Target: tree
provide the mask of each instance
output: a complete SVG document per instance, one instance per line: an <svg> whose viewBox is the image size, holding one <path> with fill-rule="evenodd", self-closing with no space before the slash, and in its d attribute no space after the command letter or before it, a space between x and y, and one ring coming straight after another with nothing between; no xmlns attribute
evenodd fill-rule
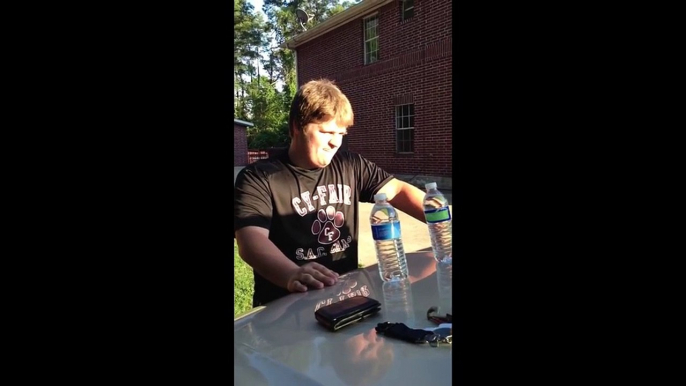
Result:
<svg viewBox="0 0 686 386"><path fill-rule="evenodd" d="M249 84L247 97L254 113L252 119L253 127L248 128L248 148L258 149L282 145L288 143L288 132L287 127L288 109L284 109L282 94L269 82L267 77L262 76L261 78L256 78Z"/></svg>
<svg viewBox="0 0 686 386"><path fill-rule="evenodd" d="M263 11L267 17L266 22L247 0L234 0L234 28L235 32L234 49L234 114L238 117L251 121L255 126L248 128L248 143L250 148L265 148L284 145L288 142L288 114L292 99L296 92L294 51L281 47L286 41L303 32L295 12L298 8L305 10L311 17L307 27L312 27L329 17L344 10L355 2L332 0L298 0L294 1L274 0L264 0Z"/></svg>
<svg viewBox="0 0 686 386"><path fill-rule="evenodd" d="M244 102L247 87L246 78L250 79L255 76L258 68L254 63L260 56L260 48L263 44L265 39L263 32L265 23L261 15L256 13L253 6L245 0L234 0L234 86L234 115L247 118L249 116L249 112Z"/></svg>
<svg viewBox="0 0 686 386"><path fill-rule="evenodd" d="M306 26L311 27L359 2L355 1L321 0L297 0L293 1L275 0L264 0L263 11L267 16L268 20L266 32L277 48L303 31L296 15L296 9L302 9L311 16ZM269 74L270 80L276 82L283 82L285 86L283 90L288 96L289 104L297 88L295 81L295 64L293 52L289 49L271 49L268 58L262 63Z"/></svg>

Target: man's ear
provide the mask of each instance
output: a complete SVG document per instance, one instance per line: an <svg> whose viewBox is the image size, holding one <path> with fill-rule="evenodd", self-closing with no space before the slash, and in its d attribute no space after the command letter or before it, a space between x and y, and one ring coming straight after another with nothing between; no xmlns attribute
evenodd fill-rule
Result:
<svg viewBox="0 0 686 386"><path fill-rule="evenodd" d="M305 127L297 128L297 124L294 123L292 127L291 136L291 138L294 138L297 133L303 133L304 135Z"/></svg>
<svg viewBox="0 0 686 386"><path fill-rule="evenodd" d="M289 135L290 139L293 139L296 133L297 129L297 125L294 121L289 128Z"/></svg>

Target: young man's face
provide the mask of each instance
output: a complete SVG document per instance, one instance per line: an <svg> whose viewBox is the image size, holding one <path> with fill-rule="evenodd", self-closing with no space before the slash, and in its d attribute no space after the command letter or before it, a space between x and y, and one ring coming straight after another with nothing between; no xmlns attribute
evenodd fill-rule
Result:
<svg viewBox="0 0 686 386"><path fill-rule="evenodd" d="M336 123L335 118L323 123L311 123L305 126L302 131L296 131L293 141L297 144L296 151L301 152L300 156L308 163L310 167L322 168L328 165L331 161L333 157L342 144L343 136L347 134L347 127L341 127Z"/></svg>

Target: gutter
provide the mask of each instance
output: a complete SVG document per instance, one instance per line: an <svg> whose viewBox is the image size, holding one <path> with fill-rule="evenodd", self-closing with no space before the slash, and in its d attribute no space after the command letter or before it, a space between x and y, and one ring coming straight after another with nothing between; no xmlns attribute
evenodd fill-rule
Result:
<svg viewBox="0 0 686 386"><path fill-rule="evenodd" d="M294 56L294 60L295 78L295 84L296 88L299 88L298 77L298 66L297 55L297 51L295 50L293 50Z"/></svg>
<svg viewBox="0 0 686 386"><path fill-rule="evenodd" d="M393 0L366 0L353 6L344 11L337 14L327 19L321 23L283 43L279 46L283 48L293 49L305 43L321 36L341 26L357 19L364 15L392 2Z"/></svg>
<svg viewBox="0 0 686 386"><path fill-rule="evenodd" d="M234 123L236 123L240 124L244 126L250 126L250 127L254 126L254 124L249 122L238 119L234 119Z"/></svg>

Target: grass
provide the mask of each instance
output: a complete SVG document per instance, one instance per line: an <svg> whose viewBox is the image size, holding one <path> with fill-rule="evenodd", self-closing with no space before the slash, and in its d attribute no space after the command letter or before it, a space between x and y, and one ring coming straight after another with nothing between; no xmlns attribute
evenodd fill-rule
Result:
<svg viewBox="0 0 686 386"><path fill-rule="evenodd" d="M251 309L254 287L254 281L252 268L243 261L239 255L235 239L234 241L234 316L236 316Z"/></svg>

